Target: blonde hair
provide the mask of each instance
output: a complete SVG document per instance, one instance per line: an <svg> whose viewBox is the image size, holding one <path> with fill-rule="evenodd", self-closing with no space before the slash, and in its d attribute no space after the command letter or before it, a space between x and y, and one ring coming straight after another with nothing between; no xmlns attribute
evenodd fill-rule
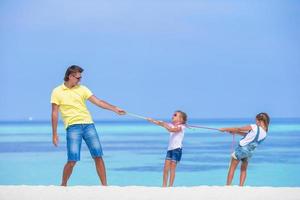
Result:
<svg viewBox="0 0 300 200"><path fill-rule="evenodd" d="M181 116L183 120L183 124L186 124L187 120L187 114L184 112L180 110L177 110L176 113L180 113Z"/></svg>

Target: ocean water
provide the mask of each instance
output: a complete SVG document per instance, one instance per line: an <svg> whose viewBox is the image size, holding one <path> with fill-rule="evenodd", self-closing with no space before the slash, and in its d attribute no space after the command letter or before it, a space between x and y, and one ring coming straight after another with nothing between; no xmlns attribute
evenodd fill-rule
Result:
<svg viewBox="0 0 300 200"><path fill-rule="evenodd" d="M118 122L100 121L95 123L101 142L104 153L104 159L106 167L108 184L122 186L134 185L145 186L161 186L162 180L162 173L169 135L165 129L143 121L124 121ZM61 123L58 130L60 139L59 147L52 146L51 122L31 122L0 122L0 185L60 185L62 170L67 159L66 148L65 131ZM300 186L300 119L277 119L272 121L267 138L258 148L249 163L246 185L253 186L286 186L291 187ZM229 134L210 130L188 129L185 134L182 160L178 165L176 172L175 186L225 185L232 147L237 145L240 137L236 136L233 142L233 137ZM83 141L81 159L77 164L69 181L69 185L98 185L99 181L95 168L94 163L84 142ZM250 124L253 120L191 120L191 124L213 127L240 126ZM233 183L237 186L239 178L239 169L238 167Z"/></svg>

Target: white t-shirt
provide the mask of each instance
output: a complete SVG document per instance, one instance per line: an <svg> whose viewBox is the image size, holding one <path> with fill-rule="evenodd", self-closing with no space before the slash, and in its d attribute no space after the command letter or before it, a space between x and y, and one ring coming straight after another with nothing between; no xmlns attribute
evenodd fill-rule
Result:
<svg viewBox="0 0 300 200"><path fill-rule="evenodd" d="M248 144L254 140L256 136L257 132L257 126L256 124L252 124L250 125L252 129L248 134L247 132L247 135L239 142L240 146L244 146ZM263 140L266 136L267 133L266 132L262 127L258 127L260 128L259 138L258 136L258 141Z"/></svg>
<svg viewBox="0 0 300 200"><path fill-rule="evenodd" d="M182 143L184 136L185 125L181 124L182 125L178 125L176 126L181 127L181 131L179 132L169 132L170 134L168 150L172 150L178 148L182 148ZM168 125L172 127L176 127L173 124L169 123Z"/></svg>

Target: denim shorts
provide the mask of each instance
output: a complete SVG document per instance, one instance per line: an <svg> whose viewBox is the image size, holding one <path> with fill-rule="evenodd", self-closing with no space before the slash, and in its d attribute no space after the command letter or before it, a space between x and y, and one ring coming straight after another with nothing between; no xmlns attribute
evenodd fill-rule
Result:
<svg viewBox="0 0 300 200"><path fill-rule="evenodd" d="M98 135L96 130L94 124L73 124L75 125L71 125L66 129L67 131L67 136L66 134L67 143L68 161L79 161L80 159L80 154L82 139L85 141L92 157L102 157L103 155L102 149Z"/></svg>
<svg viewBox="0 0 300 200"><path fill-rule="evenodd" d="M178 149L169 150L167 151L166 160L169 160L177 162L175 163L180 162L182 155L182 148L176 148Z"/></svg>
<svg viewBox="0 0 300 200"><path fill-rule="evenodd" d="M233 158L237 160L246 161L252 157L252 153L254 152L250 151L249 151L247 147L238 146L235 150L233 154L232 155Z"/></svg>

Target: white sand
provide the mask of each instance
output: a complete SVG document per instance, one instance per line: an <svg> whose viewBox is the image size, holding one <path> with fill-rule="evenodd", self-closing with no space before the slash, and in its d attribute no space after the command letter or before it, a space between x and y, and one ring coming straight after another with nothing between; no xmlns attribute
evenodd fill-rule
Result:
<svg viewBox="0 0 300 200"><path fill-rule="evenodd" d="M81 200L157 200L233 200L300 200L300 188L276 187L243 187L233 186L229 187L215 186L183 187L166 188L133 186L122 187L114 186L105 187L97 186L72 186L68 187L52 186L0 186L0 200Z"/></svg>

